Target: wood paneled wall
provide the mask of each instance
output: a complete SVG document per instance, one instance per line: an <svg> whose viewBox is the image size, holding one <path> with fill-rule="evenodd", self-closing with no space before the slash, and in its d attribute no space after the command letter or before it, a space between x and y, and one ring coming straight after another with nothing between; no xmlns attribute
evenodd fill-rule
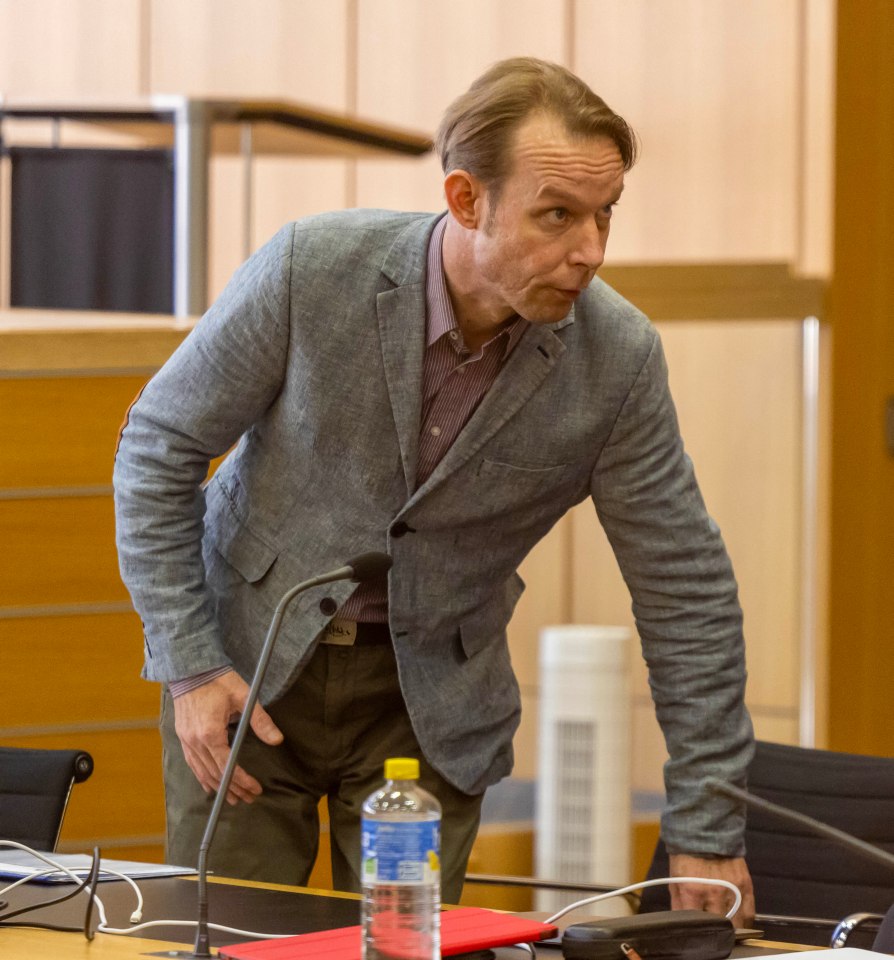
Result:
<svg viewBox="0 0 894 960"><path fill-rule="evenodd" d="M832 486L830 645L830 743L839 748L894 756L890 677L894 671L894 592L891 588L894 565L894 448L885 439L886 408L894 402L894 182L894 5L886 0L841 0L837 8L839 21L835 215L836 219L835 272L829 298L834 335L834 386Z"/></svg>
<svg viewBox="0 0 894 960"><path fill-rule="evenodd" d="M531 53L570 65L634 123L644 148L614 223L608 263L683 265L720 259L736 264L777 260L824 277L829 267L833 0L455 0L88 0L0 0L0 92L12 97L105 98L162 93L290 98L430 132L447 102L490 62L505 56ZM799 569L794 555L799 492L797 335L788 317L785 322L664 326L684 428L710 505L727 534L746 600L752 682L750 698L766 734L789 740L795 735ZM52 378L10 381L0 417L22 432L7 445L0 520L16 544L1 602L8 605L0 627L11 631L17 605L127 602L115 578L107 491L111 438L136 381L112 376L83 386L103 415L86 414L83 433L66 432L76 413L59 402ZM572 619L622 620L630 604L603 550L589 507L565 519L523 565L528 588L512 627L513 654L522 683L526 716L518 740L517 777L536 776L537 635L541 625ZM352 205L434 210L443 206L437 160L368 160L256 159L249 246L256 247L290 217ZM138 680L125 687L121 675L138 671L138 628L117 610L99 631L81 611L69 647L116 659L107 683L128 691L134 723L150 723L156 691ZM210 290L217 294L243 256L243 178L239 160L213 161ZM634 748L635 786L649 790L659 783L662 748L647 725L649 710L640 670L636 705L643 726ZM72 452L39 437L34 420L46 416L77 442ZM160 830L157 779L146 789L156 805L132 836ZM36 691L29 638L16 668L26 690ZM29 625L29 636L54 648L49 620ZM22 699L36 725L44 704L33 692ZM74 531L101 539L103 547L82 545ZM131 760L106 755L120 776ZM146 740L143 772L157 762ZM71 719L56 722L79 724L82 718L70 700ZM0 725L8 735L11 713Z"/></svg>
<svg viewBox="0 0 894 960"><path fill-rule="evenodd" d="M829 264L834 0L594 0L335 0L191 0L0 0L0 91L10 97L109 99L151 94L285 97L420 130L432 131L445 105L487 64L506 55L531 54L567 63L630 119L642 137L643 149L615 223L610 255L614 262L784 261L823 275ZM256 160L251 237L258 246L288 218L319 210L354 205L433 210L444 205L435 157L418 161ZM218 158L213 167L211 290L217 292L243 257L241 161Z"/></svg>
<svg viewBox="0 0 894 960"><path fill-rule="evenodd" d="M91 367L79 369L12 369L18 351L9 349L0 362L0 529L4 546L0 554L0 647L4 654L4 695L0 718L0 741L9 745L88 749L96 761L94 776L75 790L62 837L79 850L88 842L99 842L107 855L159 858L164 815L160 779L160 745L157 734L158 690L139 680L142 629L117 572L110 479L114 443L124 410L145 381L149 371L103 369L100 356ZM78 365L62 336L50 348L58 363ZM0 332L0 344L10 339Z"/></svg>

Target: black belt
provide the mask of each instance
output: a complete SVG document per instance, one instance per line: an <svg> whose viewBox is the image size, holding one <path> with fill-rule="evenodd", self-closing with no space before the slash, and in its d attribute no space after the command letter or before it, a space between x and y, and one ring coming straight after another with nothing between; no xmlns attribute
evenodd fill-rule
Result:
<svg viewBox="0 0 894 960"><path fill-rule="evenodd" d="M357 631L354 643L356 645L390 645L392 641L389 627L387 623L370 622L356 622Z"/></svg>

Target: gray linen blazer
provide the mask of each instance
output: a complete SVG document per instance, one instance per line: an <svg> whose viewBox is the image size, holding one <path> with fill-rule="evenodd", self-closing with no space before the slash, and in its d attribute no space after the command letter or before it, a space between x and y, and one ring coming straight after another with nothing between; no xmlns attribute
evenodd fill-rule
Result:
<svg viewBox="0 0 894 960"><path fill-rule="evenodd" d="M657 713L670 749L664 835L670 849L726 854L741 852L742 812L727 800L703 797L699 781L711 774L743 782L753 736L744 703L744 650L736 584L719 532L707 514L679 434L659 338L645 317L597 278L562 322L529 328L458 439L423 486L415 484L425 326L425 258L434 215L348 210L309 218L285 227L238 270L224 292L133 405L120 439L114 474L120 567L145 629L145 678L164 682L228 663L250 680L274 607L288 588L361 552L380 549L394 557L388 581L389 613L402 690L421 747L431 763L464 792L479 792L509 773L521 702L504 631L524 586L516 571L523 558L571 506L591 496L631 592ZM261 697L273 701L294 681L326 621L324 597L340 605L356 587L343 581L299 595L286 614ZM236 446L204 488L209 460Z"/></svg>

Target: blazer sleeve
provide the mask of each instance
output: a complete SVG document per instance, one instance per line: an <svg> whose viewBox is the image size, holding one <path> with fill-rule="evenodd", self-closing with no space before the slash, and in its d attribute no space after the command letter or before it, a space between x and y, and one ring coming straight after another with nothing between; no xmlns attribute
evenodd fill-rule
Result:
<svg viewBox="0 0 894 960"><path fill-rule="evenodd" d="M206 582L202 551L205 503L202 488L212 459L226 452L263 415L279 391L284 376L289 340L290 279L293 226L284 228L239 268L219 298L132 405L119 438L113 473L118 554L121 574L144 625L145 678L161 681L180 679L230 662L221 644L213 603Z"/></svg>
<svg viewBox="0 0 894 960"><path fill-rule="evenodd" d="M654 340L628 394L592 476L591 495L633 599L633 609L648 669L651 691L669 755L665 768L667 803L662 819L662 835L670 852L730 856L743 854L744 809L736 802L707 794L701 783L713 775L743 785L753 749L753 733L744 698L746 676L742 616L732 567L719 531L705 508L690 460L685 453L668 384L666 364L658 335L652 330Z"/></svg>

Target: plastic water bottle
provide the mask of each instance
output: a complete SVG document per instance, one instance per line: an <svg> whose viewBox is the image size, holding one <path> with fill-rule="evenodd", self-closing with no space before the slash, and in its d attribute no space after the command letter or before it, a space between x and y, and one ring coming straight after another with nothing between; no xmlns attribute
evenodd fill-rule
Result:
<svg viewBox="0 0 894 960"><path fill-rule="evenodd" d="M386 784L367 798L362 807L362 955L365 960L440 960L440 831L441 809L437 799L418 785L419 763L417 759L395 758L386 760L384 771Z"/></svg>

